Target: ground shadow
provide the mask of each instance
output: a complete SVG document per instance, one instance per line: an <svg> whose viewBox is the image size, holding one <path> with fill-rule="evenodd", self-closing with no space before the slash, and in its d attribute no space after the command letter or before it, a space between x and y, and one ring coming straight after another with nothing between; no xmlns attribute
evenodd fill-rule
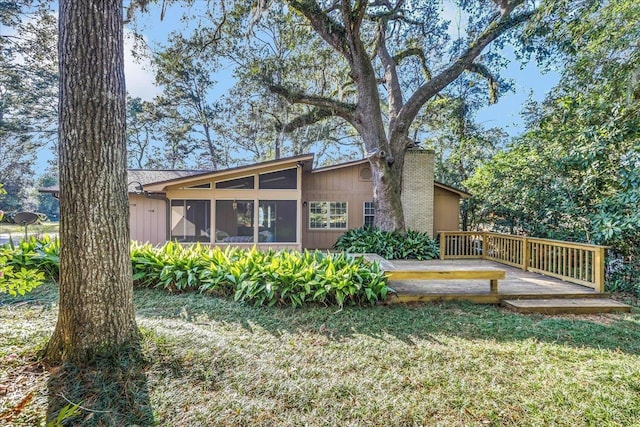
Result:
<svg viewBox="0 0 640 427"><path fill-rule="evenodd" d="M139 346L128 346L106 356L101 355L94 358L91 362L84 364L66 364L50 369L50 375L47 383L48 393L47 422L54 420L60 415L61 410L66 411L75 404L79 405L77 412L65 420L61 425L105 426L154 425L153 411L149 399L149 393L145 371L148 364L143 358Z"/></svg>
<svg viewBox="0 0 640 427"><path fill-rule="evenodd" d="M196 294L170 295L166 293L161 306L156 305L147 309L139 304L137 313L142 316L161 318L180 317L185 320L195 322L210 321L237 324L252 334L254 328L259 327L277 336L287 333L293 334L309 332L322 334L333 340L340 340L361 334L384 340L394 338L413 346L416 339L432 341L443 335L460 337L466 339L484 339L504 342L531 339L542 342L578 347L588 347L620 351L631 354L640 354L640 318L638 314L593 316L559 316L525 315L513 313L497 306L466 303L438 303L365 307L346 307L340 310L335 307L306 307L294 309L286 307L255 307L225 299ZM163 292L150 290L139 290L138 302L150 298L145 292ZM151 300L158 301L158 297L151 296Z"/></svg>

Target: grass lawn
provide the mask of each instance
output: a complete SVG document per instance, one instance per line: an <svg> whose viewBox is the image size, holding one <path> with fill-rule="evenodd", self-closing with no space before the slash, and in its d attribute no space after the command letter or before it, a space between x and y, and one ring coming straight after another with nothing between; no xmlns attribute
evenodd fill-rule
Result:
<svg viewBox="0 0 640 427"><path fill-rule="evenodd" d="M44 222L46 223L29 225L27 230L29 235L40 235L50 233L59 233L59 222ZM24 226L14 224L0 223L0 234L9 234L18 238L22 238L24 235Z"/></svg>
<svg viewBox="0 0 640 427"><path fill-rule="evenodd" d="M137 425L184 426L219 425L405 426L410 425L477 426L491 425L640 426L640 313L591 316L528 316L511 313L497 307L459 304L357 308L305 308L301 309L257 308L196 294L172 295L153 290L135 290L138 323L144 335L139 364L121 361L119 368L109 372L77 371L70 367L43 368L34 357L51 333L56 319L57 292L53 285L44 285L23 299L0 299L0 426L12 415L14 425L35 425L43 423L48 400L80 402L84 408L76 422L88 425ZM22 409L10 411L22 401Z"/></svg>

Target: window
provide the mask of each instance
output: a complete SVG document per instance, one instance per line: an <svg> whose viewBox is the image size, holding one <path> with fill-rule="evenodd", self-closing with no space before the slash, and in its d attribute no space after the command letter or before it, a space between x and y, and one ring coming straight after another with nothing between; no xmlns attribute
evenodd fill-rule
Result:
<svg viewBox="0 0 640 427"><path fill-rule="evenodd" d="M216 200L215 235L215 241L229 243L249 243L253 242L254 216L253 212L254 200Z"/></svg>
<svg viewBox="0 0 640 427"><path fill-rule="evenodd" d="M211 187L211 183L205 183L201 184L192 186L186 187L186 189L210 189Z"/></svg>
<svg viewBox="0 0 640 427"><path fill-rule="evenodd" d="M246 177L216 182L215 187L217 189L254 189L255 181L254 176L246 176Z"/></svg>
<svg viewBox="0 0 640 427"><path fill-rule="evenodd" d="M297 189L297 169L293 169L290 169L261 174L259 176L259 189Z"/></svg>
<svg viewBox="0 0 640 427"><path fill-rule="evenodd" d="M363 226L369 227L373 227L374 225L375 211L374 204L373 200L368 202L364 202L363 205Z"/></svg>
<svg viewBox="0 0 640 427"><path fill-rule="evenodd" d="M210 200L171 200L171 239L183 242L210 242Z"/></svg>
<svg viewBox="0 0 640 427"><path fill-rule="evenodd" d="M297 232L297 200L260 200L258 212L258 236L259 242L296 242Z"/></svg>
<svg viewBox="0 0 640 427"><path fill-rule="evenodd" d="M322 202L309 202L309 229L347 229L347 202L330 202L324 201Z"/></svg>

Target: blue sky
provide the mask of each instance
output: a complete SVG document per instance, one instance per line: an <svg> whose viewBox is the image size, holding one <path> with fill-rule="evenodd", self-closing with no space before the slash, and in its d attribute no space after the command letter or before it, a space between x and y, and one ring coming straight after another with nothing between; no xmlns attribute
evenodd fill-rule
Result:
<svg viewBox="0 0 640 427"><path fill-rule="evenodd" d="M530 95L537 101L541 101L545 95L559 81L559 76L556 72L541 73L533 61L523 65L511 55L507 54L511 61L505 70L501 74L503 78L510 79L514 81L514 91L502 94L496 104L486 106L477 113L477 121L486 128L500 127L513 137L523 131L523 126L520 114L523 105ZM172 30L193 28L197 22L186 23L181 21L183 9L176 7L169 7L165 14L164 19L160 21L160 10L155 4L148 13L137 16L137 24L149 45L154 46L165 41ZM149 63L145 61L139 62L130 54L134 44L131 29L125 29L125 72L128 91L132 96L150 100L161 91L154 85L153 72ZM216 76L220 96L233 85L232 70L227 68ZM53 157L46 149L38 155L37 170L44 170L45 162ZM450 19L454 23L452 31L458 31L465 17L451 15ZM445 13L449 12L445 2Z"/></svg>
<svg viewBox="0 0 640 427"><path fill-rule="evenodd" d="M534 100L541 101L547 92L556 85L559 79L559 75L553 71L543 74L533 61L523 64L516 60L513 54L509 52L504 55L511 60L509 64L502 74L503 78L514 80L514 91L502 94L496 104L488 105L478 112L478 121L486 127L501 127L510 135L515 136L523 130L522 121L519 116L523 104L531 94ZM170 31L182 28L193 28L196 23L185 23L180 21L183 11L179 6L168 7L162 22L159 10L152 10L148 13L138 17L138 23L150 45L165 41ZM136 64L130 57L127 61L127 75L129 91L135 96L150 98L157 93L157 88L152 88L153 76L148 67L141 64ZM454 13L454 7L446 0L444 4L444 12L452 22L450 33L455 37L457 32L462 31L467 17ZM233 85L231 70L226 69L217 78L222 93Z"/></svg>
<svg viewBox="0 0 640 427"><path fill-rule="evenodd" d="M512 57L512 61L502 74L503 77L514 81L514 90L501 95L496 104L486 106L478 112L477 121L486 128L501 127L511 136L519 135L524 129L524 125L520 115L523 106L531 94L535 101L542 101L546 95L559 81L559 74L553 71L543 74L533 61L523 65Z"/></svg>

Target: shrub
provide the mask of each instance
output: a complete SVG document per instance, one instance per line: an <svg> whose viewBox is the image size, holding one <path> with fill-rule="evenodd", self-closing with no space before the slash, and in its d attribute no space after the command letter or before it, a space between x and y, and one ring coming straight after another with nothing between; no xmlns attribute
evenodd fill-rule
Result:
<svg viewBox="0 0 640 427"><path fill-rule="evenodd" d="M19 294L23 295L43 283L46 279L57 280L59 273L59 251L60 247L58 239L47 236L40 238L31 237L16 244L10 242L0 246L0 292L15 295Z"/></svg>
<svg viewBox="0 0 640 427"><path fill-rule="evenodd" d="M157 248L147 244L141 246L133 244L131 250L131 254L133 270L133 280L139 286L164 288L173 291L193 291L198 289L200 284L199 274L205 267L205 263L200 257L207 249L199 245L193 246L183 246L174 242L170 242L161 248Z"/></svg>
<svg viewBox="0 0 640 427"><path fill-rule="evenodd" d="M359 304L370 303L385 299L388 291L384 274L377 264L368 262L361 258L352 258L345 254L328 254L317 251L300 252L291 250L269 251L247 250L228 247L224 249L204 247L198 244L191 246L182 246L177 243L171 242L158 249L149 245L132 245L133 277L136 285L162 288L173 292L198 291L216 295L233 295L235 300L251 302L257 305L290 305L295 307L308 303L319 303L329 305Z"/></svg>
<svg viewBox="0 0 640 427"><path fill-rule="evenodd" d="M271 305L279 303L296 307L310 302L335 305L374 303L380 299L385 299L388 291L384 275L378 264L369 263L362 258L352 258L345 254L328 254L320 252L275 251L259 252L254 249L247 253L244 265L239 266L238 270L243 272L242 281L238 280L235 295L235 300L253 301L257 305Z"/></svg>
<svg viewBox="0 0 640 427"><path fill-rule="evenodd" d="M375 253L386 259L411 259L424 260L439 258L439 248L436 242L426 233L411 231L407 231L406 236L396 232L385 231L373 228L364 227L350 230L338 238L334 248L340 250L350 253Z"/></svg>
<svg viewBox="0 0 640 427"><path fill-rule="evenodd" d="M309 303L336 305L373 303L386 298L388 290L384 273L377 264L343 254L330 254L321 252L275 251L246 250L228 247L224 249L204 247L199 244L184 247L174 241L160 247L132 244L131 257L135 286L162 288L174 292L189 292L197 291L214 295L232 296L239 301L251 302L257 305L272 305L276 304L298 306ZM48 278L54 280L58 278L59 268L59 240L46 237L41 239L31 238L16 245L10 244L0 246L0 291L14 294L28 292Z"/></svg>
<svg viewBox="0 0 640 427"><path fill-rule="evenodd" d="M7 293L13 296L22 295L32 290L43 283L45 279L44 273L41 272L35 269L26 269L24 267L17 269L12 266L7 265L7 258L4 256L0 256L0 293Z"/></svg>
<svg viewBox="0 0 640 427"><path fill-rule="evenodd" d="M628 292L640 297L640 262L636 259L631 257L627 258L612 256L607 262L605 287L607 292Z"/></svg>

